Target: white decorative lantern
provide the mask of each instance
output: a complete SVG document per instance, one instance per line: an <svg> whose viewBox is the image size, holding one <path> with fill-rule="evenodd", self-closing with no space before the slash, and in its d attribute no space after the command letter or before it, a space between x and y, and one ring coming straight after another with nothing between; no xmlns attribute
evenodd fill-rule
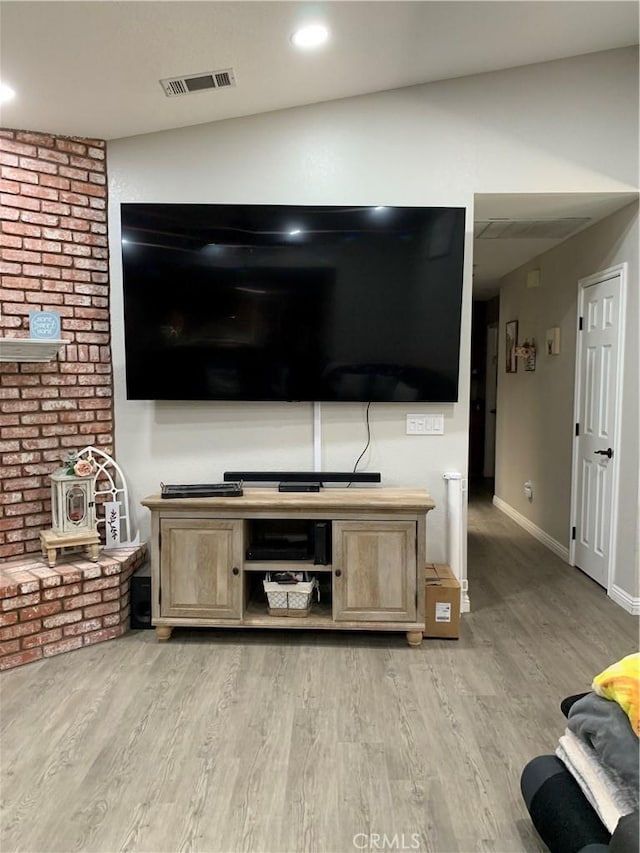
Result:
<svg viewBox="0 0 640 853"><path fill-rule="evenodd" d="M96 467L92 460L80 457L73 453L64 466L50 475L51 491L52 529L40 531L41 548L43 556L47 557L50 568L56 565L57 550L72 549L84 547L90 560L97 561L99 557L100 538L97 531L95 504Z"/></svg>
<svg viewBox="0 0 640 853"><path fill-rule="evenodd" d="M50 475L51 483L51 499L53 523L52 528L56 535L63 536L92 533L96 532L96 521L93 476L81 477L67 473L67 469L62 468Z"/></svg>

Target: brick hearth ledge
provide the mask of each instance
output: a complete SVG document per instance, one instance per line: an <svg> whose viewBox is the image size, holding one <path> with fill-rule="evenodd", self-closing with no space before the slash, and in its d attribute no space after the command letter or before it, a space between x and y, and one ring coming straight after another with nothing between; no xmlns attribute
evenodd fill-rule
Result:
<svg viewBox="0 0 640 853"><path fill-rule="evenodd" d="M53 569L38 555L25 556L15 560L0 562L0 671L118 637L127 632L129 625L129 578L146 559L146 545L100 552L98 562L90 562L84 556L63 554Z"/></svg>

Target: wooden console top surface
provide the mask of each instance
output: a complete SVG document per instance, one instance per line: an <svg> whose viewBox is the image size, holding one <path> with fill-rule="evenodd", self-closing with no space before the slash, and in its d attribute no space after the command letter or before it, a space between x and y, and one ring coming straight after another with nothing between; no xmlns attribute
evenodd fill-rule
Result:
<svg viewBox="0 0 640 853"><path fill-rule="evenodd" d="M204 510L217 509L226 511L233 510L239 513L264 510L278 510L289 511L346 510L374 512L397 511L426 513L435 507L435 503L425 489L382 488L372 487L364 488L352 487L348 488L323 488L318 492L280 492L274 488L245 488L241 497L174 498L165 500L158 494L145 497L140 503L152 510Z"/></svg>

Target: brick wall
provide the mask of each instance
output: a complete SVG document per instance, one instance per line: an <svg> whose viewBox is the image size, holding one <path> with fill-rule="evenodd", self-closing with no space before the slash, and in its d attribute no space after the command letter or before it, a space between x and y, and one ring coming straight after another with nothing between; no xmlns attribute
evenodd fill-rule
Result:
<svg viewBox="0 0 640 853"><path fill-rule="evenodd" d="M0 337L28 337L29 310L53 310L61 314L61 337L68 342L51 363L0 363L0 559L39 551L39 530L51 526L49 475L67 452L91 444L112 455L113 449L112 373L110 343L106 165L105 144L102 140L69 138L14 130L0 130Z"/></svg>
<svg viewBox="0 0 640 853"><path fill-rule="evenodd" d="M0 671L121 636L128 631L130 606L130 577L144 561L146 554L144 545L103 552L95 564L78 555L52 568L41 560L30 557L0 565Z"/></svg>

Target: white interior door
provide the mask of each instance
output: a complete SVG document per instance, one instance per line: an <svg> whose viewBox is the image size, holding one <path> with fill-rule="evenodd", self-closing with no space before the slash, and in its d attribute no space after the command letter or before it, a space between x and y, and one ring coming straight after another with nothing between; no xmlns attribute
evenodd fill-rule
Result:
<svg viewBox="0 0 640 853"><path fill-rule="evenodd" d="M498 330L497 324L492 324L487 327L486 367L485 374L485 437L483 471L483 477L488 478L493 478L495 474L496 411L497 389Z"/></svg>
<svg viewBox="0 0 640 853"><path fill-rule="evenodd" d="M578 333L576 376L577 380L576 433L574 451L572 511L573 525L573 563L604 587L608 589L615 542L614 534L617 509L617 474L618 466L616 454L621 364L621 311L623 295L623 268L615 268L579 282L579 313L581 329Z"/></svg>

